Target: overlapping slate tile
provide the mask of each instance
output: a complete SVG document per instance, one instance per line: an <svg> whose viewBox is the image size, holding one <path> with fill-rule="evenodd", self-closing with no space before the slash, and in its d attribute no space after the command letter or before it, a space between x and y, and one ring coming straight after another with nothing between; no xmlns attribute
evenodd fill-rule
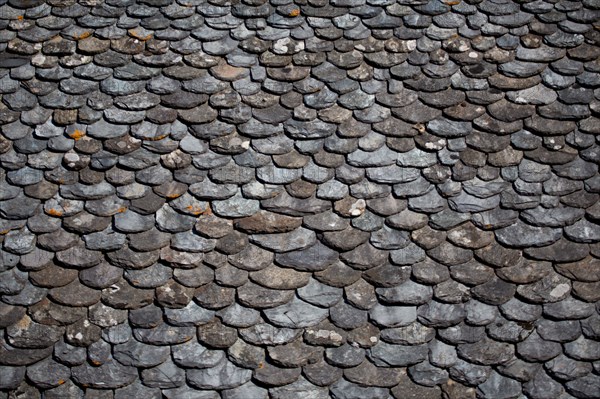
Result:
<svg viewBox="0 0 600 399"><path fill-rule="evenodd" d="M0 391L10 396L80 397L255 398L324 398L477 397L595 397L598 387L599 216L598 135L599 89L597 6L595 2L424 1L246 2L233 4L190 0L7 1L0 6L0 304L5 340L0 345Z"/></svg>

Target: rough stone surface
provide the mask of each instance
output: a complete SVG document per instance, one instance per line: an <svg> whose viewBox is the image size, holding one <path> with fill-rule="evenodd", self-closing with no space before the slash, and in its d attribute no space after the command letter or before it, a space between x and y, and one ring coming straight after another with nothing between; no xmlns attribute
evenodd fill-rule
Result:
<svg viewBox="0 0 600 399"><path fill-rule="evenodd" d="M0 398L125 398L214 399L587 398L598 397L600 364L600 171L599 1L514 1L338 0L332 1L224 0L0 0L0 384Z"/></svg>

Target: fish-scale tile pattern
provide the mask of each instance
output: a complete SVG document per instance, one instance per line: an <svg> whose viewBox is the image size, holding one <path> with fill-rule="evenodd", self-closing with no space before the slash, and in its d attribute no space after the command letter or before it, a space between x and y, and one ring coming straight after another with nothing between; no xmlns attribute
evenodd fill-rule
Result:
<svg viewBox="0 0 600 399"><path fill-rule="evenodd" d="M0 0L0 398L339 399L442 398L598 398L600 394L600 9L599 1L491 0Z"/></svg>

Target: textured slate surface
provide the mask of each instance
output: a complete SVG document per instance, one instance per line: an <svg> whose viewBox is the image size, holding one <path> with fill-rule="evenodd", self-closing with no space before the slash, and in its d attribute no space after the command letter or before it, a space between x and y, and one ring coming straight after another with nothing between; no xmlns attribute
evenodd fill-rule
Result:
<svg viewBox="0 0 600 399"><path fill-rule="evenodd" d="M600 398L600 1L415 0L0 0L0 398L186 398L209 399L570 398Z"/></svg>

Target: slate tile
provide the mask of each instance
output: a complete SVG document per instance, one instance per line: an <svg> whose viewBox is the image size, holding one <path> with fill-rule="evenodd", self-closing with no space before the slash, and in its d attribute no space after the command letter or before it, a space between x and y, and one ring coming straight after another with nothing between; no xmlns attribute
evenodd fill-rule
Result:
<svg viewBox="0 0 600 399"><path fill-rule="evenodd" d="M408 281L390 288L377 288L376 293L380 301L393 304L416 305L424 304L431 299L433 292L429 286L418 284L409 279Z"/></svg>
<svg viewBox="0 0 600 399"><path fill-rule="evenodd" d="M38 302L46 296L48 289L38 287L32 284L28 283L18 294L12 295L5 295L3 300L6 304L13 305L27 306L32 305Z"/></svg>
<svg viewBox="0 0 600 399"><path fill-rule="evenodd" d="M573 180L583 180L593 176L597 173L596 167L597 166L590 162L587 162L580 158L577 158L571 162L567 163L563 165L557 165L553 167L557 175L561 177L566 177Z"/></svg>
<svg viewBox="0 0 600 399"><path fill-rule="evenodd" d="M554 260L560 262L570 262L585 258L589 252L589 247L585 244L578 244L563 238L555 243L545 247L539 248L529 248L524 251L524 253L537 259L546 260ZM568 247L569 253L567 254L562 252Z"/></svg>
<svg viewBox="0 0 600 399"><path fill-rule="evenodd" d="M365 231L375 232L384 227L384 218L367 211L360 216L352 220L351 225L356 228L360 230Z"/></svg>
<svg viewBox="0 0 600 399"><path fill-rule="evenodd" d="M261 309L264 308L270 308L287 303L293 298L293 290L288 290L284 291L271 289L262 287L251 282L250 281L237 289L238 299L243 305Z"/></svg>
<svg viewBox="0 0 600 399"><path fill-rule="evenodd" d="M155 346L149 345L132 340L131 340L126 343L117 345L114 348L114 358L125 366L146 367L152 367L163 363L169 357L169 351L168 347Z"/></svg>
<svg viewBox="0 0 600 399"><path fill-rule="evenodd" d="M251 382L249 382L236 388L225 390L222 393L223 398L230 399L242 399L248 397L252 397L258 399L268 399L268 391L263 388L258 386Z"/></svg>
<svg viewBox="0 0 600 399"><path fill-rule="evenodd" d="M549 273L538 281L530 284L520 286L517 288L517 292L526 299L535 303L557 302L565 298L570 291L570 285L568 280L557 274Z"/></svg>
<svg viewBox="0 0 600 399"><path fill-rule="evenodd" d="M269 363L265 363L263 368L255 369L253 373L253 378L266 386L271 387L287 386L297 380L300 376L301 368L280 368Z"/></svg>
<svg viewBox="0 0 600 399"><path fill-rule="evenodd" d="M281 233L265 235L266 234L254 234L249 237L250 241L268 249L278 252L287 252L307 248L316 242L314 232L301 227L289 233Z"/></svg>
<svg viewBox="0 0 600 399"><path fill-rule="evenodd" d="M345 301L340 301L335 306L330 307L330 318L334 325L337 327L345 329L354 329L368 326L368 312L359 308L353 306L352 304ZM317 331L317 337L319 335Z"/></svg>
<svg viewBox="0 0 600 399"><path fill-rule="evenodd" d="M13 389L17 388L25 376L26 371L25 367L0 366L3 370L1 384L3 389L10 390L8 389Z"/></svg>
<svg viewBox="0 0 600 399"><path fill-rule="evenodd" d="M46 325L68 325L77 322L83 318L84 318L86 313L85 308L79 307L74 308L57 304L44 298L30 308L30 315L35 322Z"/></svg>
<svg viewBox="0 0 600 399"><path fill-rule="evenodd" d="M263 348L255 346L249 345L242 340L238 339L233 345L228 348L227 353L229 355L229 359L238 366L253 369L259 368L264 363L265 357L265 352Z"/></svg>
<svg viewBox="0 0 600 399"><path fill-rule="evenodd" d="M97 302L100 298L101 292L85 286L76 281L74 281L66 285L58 288L53 288L49 293L52 299L62 304L70 306L88 306Z"/></svg>
<svg viewBox="0 0 600 399"><path fill-rule="evenodd" d="M458 324L465 316L464 308L463 305L448 304L444 304L440 302L433 301L428 304L420 306L418 310L418 318L421 323L427 326L436 327L446 327Z"/></svg>
<svg viewBox="0 0 600 399"><path fill-rule="evenodd" d="M114 398L125 398L131 395L143 395L153 399L158 397L161 393L159 388L150 388L143 385L139 381L135 381L135 382L125 387L116 389L114 394ZM99 391L102 392L107 392L105 391Z"/></svg>
<svg viewBox="0 0 600 399"><path fill-rule="evenodd" d="M409 367L409 374L414 381L422 385L430 387L434 387L438 384L447 382L449 377L447 371L436 367L427 362L423 362Z"/></svg>
<svg viewBox="0 0 600 399"><path fill-rule="evenodd" d="M506 318L510 320L526 322L530 322L534 321L540 317L542 312L542 308L538 305L526 303L517 298L513 298L507 302L503 304L499 307L500 311Z"/></svg>
<svg viewBox="0 0 600 399"><path fill-rule="evenodd" d="M498 370L504 375L522 382L526 382L531 380L540 369L540 365L535 363L529 363L519 359L513 359L505 364L498 366Z"/></svg>
<svg viewBox="0 0 600 399"><path fill-rule="evenodd" d="M488 338L475 343L469 343L458 345L457 352L460 357L476 364L487 365L504 363L513 357L513 346L507 343L499 343Z"/></svg>
<svg viewBox="0 0 600 399"><path fill-rule="evenodd" d="M3 342L0 352L3 357L2 366L9 366L16 367L30 365L38 362L52 355L53 349L52 345L46 348L36 349L15 348ZM85 357L85 349L84 351L84 359Z"/></svg>
<svg viewBox="0 0 600 399"><path fill-rule="evenodd" d="M307 327L316 324L326 318L329 312L326 310L318 308L299 299L293 298L290 302L264 311L266 318L277 326L289 328Z"/></svg>
<svg viewBox="0 0 600 399"><path fill-rule="evenodd" d="M568 206L581 207L587 208L592 206L597 200L597 195L595 194L589 193L585 191L579 191L563 196L560 202Z"/></svg>
<svg viewBox="0 0 600 399"><path fill-rule="evenodd" d="M117 282L102 290L102 298L103 302L112 307L119 309L137 309L152 302L154 294L153 290L148 290L136 289L124 280L122 279Z"/></svg>
<svg viewBox="0 0 600 399"><path fill-rule="evenodd" d="M222 325L219 319L213 318L212 320L198 327L197 331L198 341L202 344L208 345L208 347L221 349L229 347L234 344L237 338L236 330L230 327Z"/></svg>
<svg viewBox="0 0 600 399"><path fill-rule="evenodd" d="M491 372L490 368L486 366L474 365L461 360L459 360L454 366L450 368L449 373L452 379L456 380L467 385L478 385L484 382L489 376Z"/></svg>
<svg viewBox="0 0 600 399"><path fill-rule="evenodd" d="M126 235L113 231L111 227L107 227L107 228L100 232L93 233L83 236L85 243L87 249L94 250L99 250L103 249L108 250L117 250L121 248L125 245L126 239Z"/></svg>
<svg viewBox="0 0 600 399"><path fill-rule="evenodd" d="M584 361L590 361L597 360L599 353L599 349L596 341L592 340L589 340L582 336L573 341L565 344L565 354L574 359Z"/></svg>
<svg viewBox="0 0 600 399"><path fill-rule="evenodd" d="M314 360L320 358L319 349L312 348L301 342L301 340L298 340L291 343L280 346L269 348L268 351L270 359L278 366L291 368L305 365Z"/></svg>
<svg viewBox="0 0 600 399"><path fill-rule="evenodd" d="M453 280L448 280L439 284L434 287L434 297L438 300L450 303L458 303L467 301L470 297L469 288L461 283Z"/></svg>
<svg viewBox="0 0 600 399"><path fill-rule="evenodd" d="M517 382L501 375L493 371L490 376L486 382L478 387L478 393L483 397L507 396L514 395L518 395L521 390L521 385Z"/></svg>
<svg viewBox="0 0 600 399"><path fill-rule="evenodd" d="M577 262L559 263L556 266L556 270L561 274L571 279L580 281L585 282L591 282L598 281L599 277L595 272L595 265L597 261L594 257L587 257L582 260Z"/></svg>
<svg viewBox="0 0 600 399"><path fill-rule="evenodd" d="M564 392L563 388L555 381L542 370L541 369L534 375L533 379L526 383L523 387L523 391L533 397L540 397L544 396L551 397L557 397Z"/></svg>
<svg viewBox="0 0 600 399"><path fill-rule="evenodd" d="M100 340L101 336L101 328L94 324L90 323L88 319L81 318L74 323L66 326L65 337L66 342L72 345L77 346L89 347L92 344Z"/></svg>
<svg viewBox="0 0 600 399"><path fill-rule="evenodd" d="M566 386L568 391L574 395L578 395L583 396L592 394L593 396L593 391L597 389L598 385L598 379L591 373L587 375L576 379L567 383Z"/></svg>
<svg viewBox="0 0 600 399"><path fill-rule="evenodd" d="M478 326L487 325L491 323L497 318L498 314L498 310L494 306L483 303L478 301L474 299L470 299L465 305L465 308L467 316L465 320L470 324Z"/></svg>
<svg viewBox="0 0 600 399"><path fill-rule="evenodd" d="M162 323L155 327L147 329L133 329L134 336L141 342L153 345L166 345L182 343L190 340L194 335L194 327L177 327L171 326L165 323Z"/></svg>
<svg viewBox="0 0 600 399"><path fill-rule="evenodd" d="M71 269L63 268L51 262L47 266L40 270L36 271L32 271L28 274L31 281L38 286L48 288L64 286L68 284L78 277L77 270ZM7 290L11 285L16 284L21 287L16 292L12 292L12 294L18 293L24 284L18 284L20 280L21 274L13 272L12 271L13 277L7 272L3 273L4 279L3 290ZM11 292L6 292L7 294L11 294Z"/></svg>
<svg viewBox="0 0 600 399"><path fill-rule="evenodd" d="M74 381L96 388L108 387L117 388L131 384L135 380L136 376L132 367L125 367L113 361L96 368L93 368L88 365L77 366L77 367L73 369L73 377Z"/></svg>
<svg viewBox="0 0 600 399"><path fill-rule="evenodd" d="M227 265L219 268L215 273L215 281L219 284L225 286L234 287L238 287L243 285L247 282L248 278L248 273L238 268L231 266Z"/></svg>
<svg viewBox="0 0 600 399"><path fill-rule="evenodd" d="M2 326L7 327L14 324L24 316L24 309L20 307L8 305L3 303L0 307L0 311L2 312L3 318Z"/></svg>
<svg viewBox="0 0 600 399"><path fill-rule="evenodd" d="M509 281L519 284L527 284L539 281L551 273L550 264L549 262L537 261L530 261L524 262L520 261L514 266L510 266L498 271L497 275L503 279Z"/></svg>
<svg viewBox="0 0 600 399"><path fill-rule="evenodd" d="M448 242L444 242L435 248L428 251L428 256L437 261L446 265L450 266L458 264L465 263L472 259L472 251L462 248L455 246Z"/></svg>
<svg viewBox="0 0 600 399"><path fill-rule="evenodd" d="M173 346L173 357L174 361L178 366L187 367L202 368L213 367L219 364L224 358L224 351L209 349L194 340L191 340L179 345ZM190 353L194 354L194 356L190 357Z"/></svg>
<svg viewBox="0 0 600 399"><path fill-rule="evenodd" d="M518 222L512 225L496 231L496 238L502 243L510 247L543 246L551 244L559 240L561 236L561 230L547 227L535 227L527 225L521 222Z"/></svg>

